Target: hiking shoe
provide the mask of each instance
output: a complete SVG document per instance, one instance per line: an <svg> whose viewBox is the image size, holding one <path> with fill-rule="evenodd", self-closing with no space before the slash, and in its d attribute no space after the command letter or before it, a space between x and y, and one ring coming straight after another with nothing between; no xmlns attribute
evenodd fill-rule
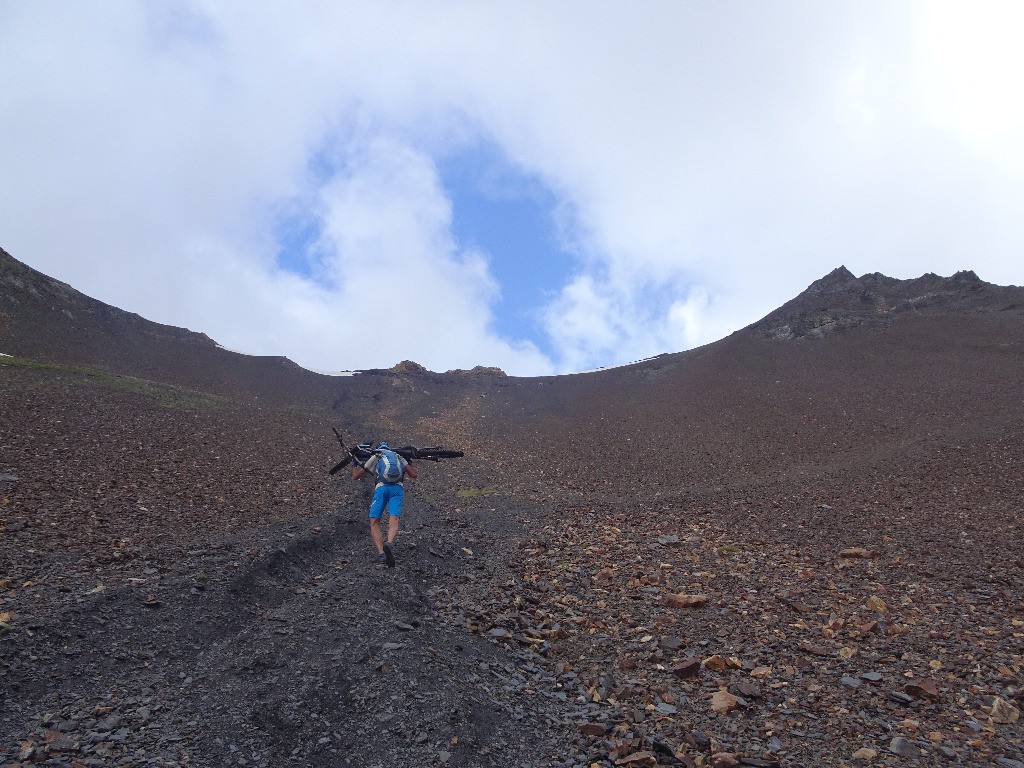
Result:
<svg viewBox="0 0 1024 768"><path fill-rule="evenodd" d="M395 559L391 544L386 542L383 546L384 551L383 556L387 565L387 567L392 568L395 566Z"/></svg>
<svg viewBox="0 0 1024 768"><path fill-rule="evenodd" d="M379 553L375 559L375 565L378 567L384 567L386 564L386 557L384 553Z"/></svg>

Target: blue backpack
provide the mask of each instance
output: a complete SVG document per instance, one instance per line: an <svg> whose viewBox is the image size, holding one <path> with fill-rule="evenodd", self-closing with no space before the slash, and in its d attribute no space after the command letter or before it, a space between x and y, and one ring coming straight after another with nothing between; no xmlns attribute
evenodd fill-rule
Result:
<svg viewBox="0 0 1024 768"><path fill-rule="evenodd" d="M389 449L379 450L378 460L376 466L377 476L380 481L389 484L393 484L401 482L404 475L404 471L399 456L393 451Z"/></svg>

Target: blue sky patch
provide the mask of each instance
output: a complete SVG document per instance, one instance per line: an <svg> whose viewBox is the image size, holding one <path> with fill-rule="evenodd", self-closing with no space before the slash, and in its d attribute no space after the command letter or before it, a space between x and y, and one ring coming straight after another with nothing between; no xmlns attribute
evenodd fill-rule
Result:
<svg viewBox="0 0 1024 768"><path fill-rule="evenodd" d="M308 279L314 279L314 260L312 256L324 225L318 216L299 210L291 210L276 219L274 233L278 246L277 264L283 269Z"/></svg>
<svg viewBox="0 0 1024 768"><path fill-rule="evenodd" d="M545 353L552 353L543 332L539 317L540 311L570 278L575 264L574 257L561 248L555 216L558 201L553 193L537 179L510 165L495 147L480 144L441 159L438 166L441 179L452 204L452 233L461 249L475 248L488 253L491 273L501 286L502 298L495 307L495 331L507 339L530 339Z"/></svg>
<svg viewBox="0 0 1024 768"><path fill-rule="evenodd" d="M544 332L541 311L571 278L578 261L563 247L556 215L560 200L541 181L510 164L497 147L479 142L437 159L438 176L452 207L452 235L460 251L477 250L486 254L491 274L500 286L501 298L495 303L493 332L511 341L528 340L549 356L555 352ZM287 201L274 213L273 233L277 246L277 265L282 269L310 280L318 280L316 250L323 231L323 223L304 198ZM311 156L308 171L315 186L327 182L339 169L326 151Z"/></svg>

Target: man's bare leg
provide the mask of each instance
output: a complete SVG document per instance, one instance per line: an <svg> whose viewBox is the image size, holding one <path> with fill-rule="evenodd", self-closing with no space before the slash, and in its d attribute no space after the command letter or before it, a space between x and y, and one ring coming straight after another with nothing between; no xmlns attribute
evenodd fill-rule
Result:
<svg viewBox="0 0 1024 768"><path fill-rule="evenodd" d="M380 519L378 518L371 518L370 523L370 532L378 554L384 554L383 543L381 530Z"/></svg>

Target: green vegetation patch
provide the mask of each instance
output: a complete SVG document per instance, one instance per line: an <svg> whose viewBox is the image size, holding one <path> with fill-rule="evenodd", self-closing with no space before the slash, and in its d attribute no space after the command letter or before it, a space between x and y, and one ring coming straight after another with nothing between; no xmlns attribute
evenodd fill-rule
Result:
<svg viewBox="0 0 1024 768"><path fill-rule="evenodd" d="M69 375L80 379L83 384L102 387L113 390L129 392L153 399L162 407L175 409L208 410L217 408L225 404L225 399L216 396L124 375L116 374L100 369L83 366L76 366L12 356L0 356L0 369L10 368L39 371L47 373Z"/></svg>
<svg viewBox="0 0 1024 768"><path fill-rule="evenodd" d="M497 488L489 486L489 487L460 489L457 494L460 498L467 499L482 496L489 496L497 492Z"/></svg>

